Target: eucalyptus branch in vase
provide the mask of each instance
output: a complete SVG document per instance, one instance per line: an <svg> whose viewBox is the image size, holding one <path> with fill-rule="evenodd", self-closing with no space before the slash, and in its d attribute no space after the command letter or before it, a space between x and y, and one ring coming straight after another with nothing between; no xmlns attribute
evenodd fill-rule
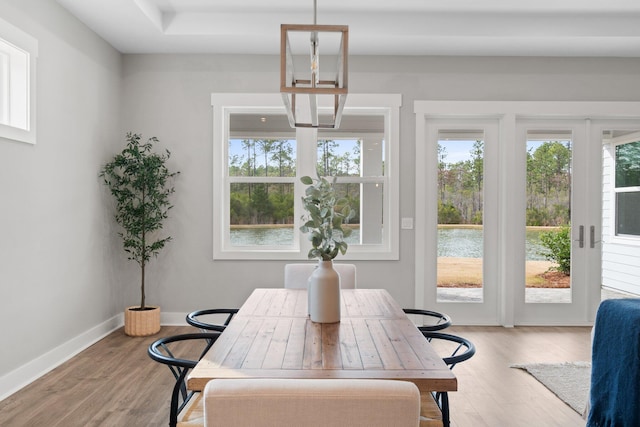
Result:
<svg viewBox="0 0 640 427"><path fill-rule="evenodd" d="M324 261L333 260L339 253L345 255L349 245L343 240L353 232L349 227L342 226L354 217L354 213L350 207L346 198L338 199L334 188L335 178L330 182L325 178L318 175L317 179L306 176L301 177L301 182L308 186L305 191L305 195L302 200L306 214L301 217L303 224L300 228L301 232L308 233L312 248L308 253L308 259L317 258Z"/></svg>

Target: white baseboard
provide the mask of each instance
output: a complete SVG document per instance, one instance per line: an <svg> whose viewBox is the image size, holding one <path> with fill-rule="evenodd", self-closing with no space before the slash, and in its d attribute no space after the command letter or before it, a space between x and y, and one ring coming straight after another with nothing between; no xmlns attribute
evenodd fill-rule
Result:
<svg viewBox="0 0 640 427"><path fill-rule="evenodd" d="M77 336L20 367L0 377L0 401L8 397L52 370L122 326L124 322L124 314L118 314L99 325ZM185 320L187 313L172 312L166 313L161 311L161 324L173 326L188 326Z"/></svg>
<svg viewBox="0 0 640 427"><path fill-rule="evenodd" d="M79 353L115 330L123 326L124 316L121 314L113 317L53 349L20 367L0 377L0 401L6 398L47 373Z"/></svg>

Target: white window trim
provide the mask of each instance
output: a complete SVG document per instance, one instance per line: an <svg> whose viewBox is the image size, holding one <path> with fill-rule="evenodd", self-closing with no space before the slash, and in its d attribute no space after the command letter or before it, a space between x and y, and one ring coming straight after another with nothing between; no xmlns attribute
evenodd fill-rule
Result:
<svg viewBox="0 0 640 427"><path fill-rule="evenodd" d="M254 94L218 93L211 96L213 118L213 260L274 260L306 260L309 248L307 239L298 235L299 218L294 218L294 247L264 247L239 250L233 247L225 246L229 241L228 228L225 221L229 214L228 203L218 203L217 201L228 199L225 188L227 169L219 166L227 164L227 148L225 132L229 125L229 112L240 111L247 113L269 111L285 114L281 94ZM340 255L339 260L399 260L399 109L401 105L401 94L349 94L345 106L345 113L367 112L375 109L388 108L385 118L385 174L389 184L385 186L385 231L383 239L385 243L380 245L351 245L345 255ZM298 157L305 158L316 154L304 151L316 148L317 129L297 129ZM298 163L296 183L302 175L315 175L315 171L308 165ZM302 186L296 185L294 194L295 212L301 212Z"/></svg>
<svg viewBox="0 0 640 427"><path fill-rule="evenodd" d="M16 127L4 124L0 124L0 138L29 143L36 144L36 61L38 54L38 43L36 39L14 26L0 18L0 39L3 40L28 54L28 84L26 97L28 101L26 125L25 128ZM10 75L5 78L11 79Z"/></svg>
<svg viewBox="0 0 640 427"><path fill-rule="evenodd" d="M635 132L630 134L608 140L610 151L611 172L610 201L609 211L610 213L610 234L609 239L610 243L631 246L640 247L640 236L626 235L616 235L617 226L616 221L617 215L616 194L620 192L635 192L640 191L640 187L626 187L620 190L616 190L615 177L616 172L615 169L616 164L615 155L615 146L633 142L640 140L640 132Z"/></svg>

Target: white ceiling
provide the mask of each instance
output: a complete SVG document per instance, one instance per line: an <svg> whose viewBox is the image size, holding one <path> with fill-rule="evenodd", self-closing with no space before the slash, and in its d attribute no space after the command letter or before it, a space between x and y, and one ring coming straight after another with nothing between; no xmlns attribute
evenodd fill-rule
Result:
<svg viewBox="0 0 640 427"><path fill-rule="evenodd" d="M415 55L580 56L640 57L640 1L635 0L326 0L317 0L317 24L349 25L349 50L351 55ZM122 53L224 53L279 54L280 24L313 24L313 0L56 0Z"/></svg>

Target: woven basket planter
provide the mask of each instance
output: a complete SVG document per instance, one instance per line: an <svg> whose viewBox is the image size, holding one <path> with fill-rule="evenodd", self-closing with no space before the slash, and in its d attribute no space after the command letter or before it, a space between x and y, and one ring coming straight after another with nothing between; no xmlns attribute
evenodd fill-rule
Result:
<svg viewBox="0 0 640 427"><path fill-rule="evenodd" d="M127 336L147 336L157 334L160 330L160 307L147 306L144 310L139 310L137 305L125 308L125 314L124 331Z"/></svg>

